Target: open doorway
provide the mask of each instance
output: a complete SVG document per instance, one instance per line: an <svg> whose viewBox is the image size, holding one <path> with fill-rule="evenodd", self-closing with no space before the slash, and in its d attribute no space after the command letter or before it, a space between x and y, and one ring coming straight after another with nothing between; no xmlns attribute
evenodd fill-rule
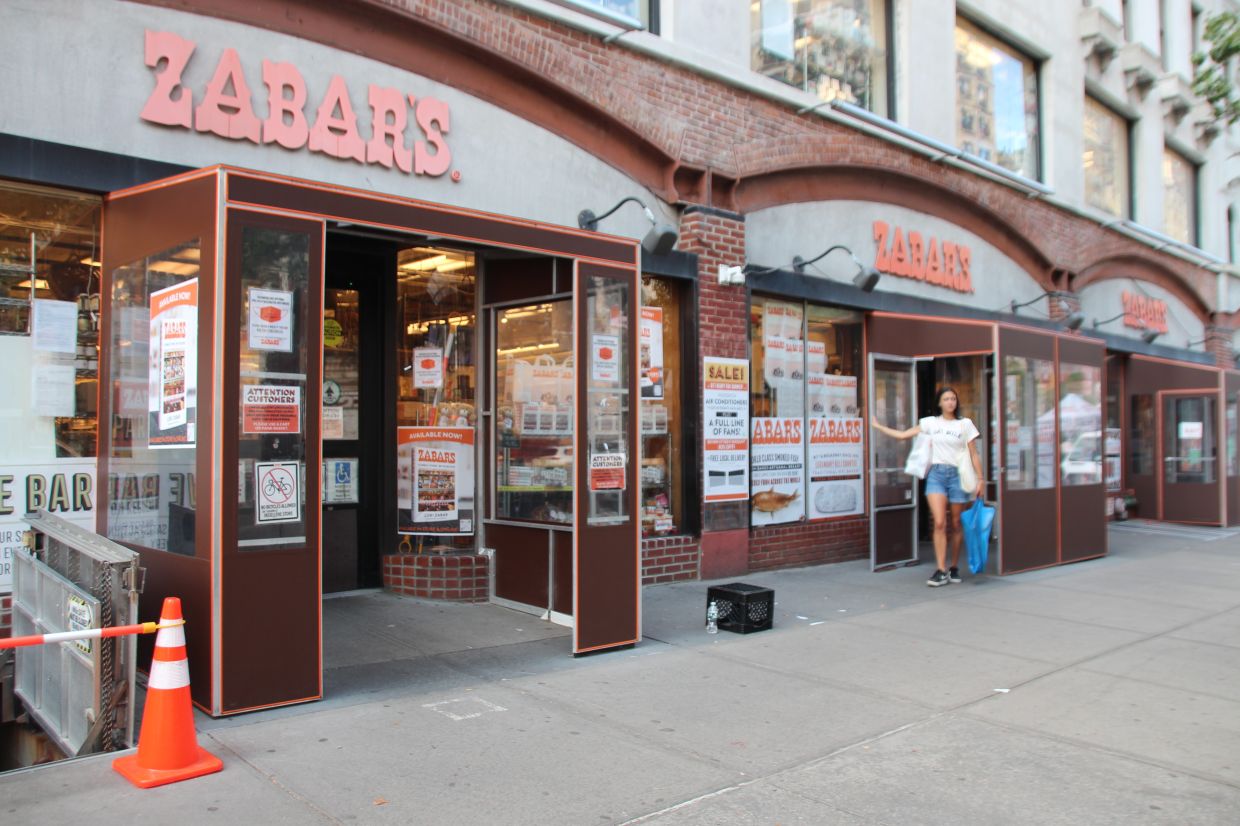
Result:
<svg viewBox="0 0 1240 826"><path fill-rule="evenodd" d="M987 482L986 499L993 502L995 497L995 480L991 414L993 407L993 357L990 353L920 359L916 362L917 382L917 418L938 415L937 396L940 388L949 387L955 390L959 401L958 415L971 419L979 430L978 449ZM934 562L933 537L933 524L924 491L920 491L917 512L917 559L921 562ZM951 539L949 518L949 558Z"/></svg>

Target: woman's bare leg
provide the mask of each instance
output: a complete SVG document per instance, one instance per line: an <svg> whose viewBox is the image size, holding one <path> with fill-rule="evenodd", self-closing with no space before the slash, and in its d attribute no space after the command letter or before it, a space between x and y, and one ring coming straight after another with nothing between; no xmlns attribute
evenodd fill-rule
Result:
<svg viewBox="0 0 1240 826"><path fill-rule="evenodd" d="M947 541L946 537L947 517L947 495L935 493L926 495L932 516L933 530L933 541L936 559L937 570L946 571L946 549Z"/></svg>
<svg viewBox="0 0 1240 826"><path fill-rule="evenodd" d="M963 529L961 519L962 512L966 507L964 503L951 503L952 534L951 543L951 567L958 567L958 563L963 539Z"/></svg>

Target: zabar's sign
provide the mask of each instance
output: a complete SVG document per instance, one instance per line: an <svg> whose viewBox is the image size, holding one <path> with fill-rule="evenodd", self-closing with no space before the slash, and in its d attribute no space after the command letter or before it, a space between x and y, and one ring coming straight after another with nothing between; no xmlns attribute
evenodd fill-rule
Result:
<svg viewBox="0 0 1240 826"><path fill-rule="evenodd" d="M1124 326L1132 328L1155 331L1164 334L1168 332L1167 319L1167 305L1165 301L1123 291L1121 295Z"/></svg>
<svg viewBox="0 0 1240 826"><path fill-rule="evenodd" d="M971 252L969 247L949 241L926 236L914 230L907 231L877 219L873 224L873 237L876 247L874 266L880 272L916 280L964 293L974 293L971 275Z"/></svg>
<svg viewBox="0 0 1240 826"><path fill-rule="evenodd" d="M293 151L305 149L339 159L399 169L403 173L439 177L450 170L452 155L445 136L451 129L448 103L429 97L420 98L396 88L367 85L365 102L370 110L369 138L363 137L354 100L343 78L333 75L312 113L307 107L309 90L301 72L291 63L262 60L262 82L266 87L267 116L261 119L256 111L251 88L237 51L229 47L221 53L211 78L198 93L184 85L184 72L198 45L174 33L145 31L145 64L154 71L155 85L139 116L149 123L213 134L228 139L263 145L274 143ZM451 180L460 180L460 172L452 171Z"/></svg>

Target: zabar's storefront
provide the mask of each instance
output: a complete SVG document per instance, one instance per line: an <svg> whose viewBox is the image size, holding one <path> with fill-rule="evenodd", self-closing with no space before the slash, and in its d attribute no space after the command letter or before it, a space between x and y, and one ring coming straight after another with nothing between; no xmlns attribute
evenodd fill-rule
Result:
<svg viewBox="0 0 1240 826"><path fill-rule="evenodd" d="M824 534L849 533L867 542L871 565L878 569L924 561L929 555L930 522L919 482L902 471L910 443L893 440L868 428L867 416L902 430L935 413L936 388L951 385L960 399L961 413L976 422L987 483L986 498L998 505L998 543L991 570L1003 574L1105 555L1105 489L1100 456L1079 463L1068 447L1100 431L1104 413L1104 342L1050 316L1056 288L1047 263L1029 243L1014 243L998 231L957 222L895 204L850 199L792 204L751 213L745 220L750 255L752 394L755 422L806 422L805 432L854 428L859 436L850 461L841 463L838 450L805 445L803 472L786 474L772 488L771 511L754 507L751 526L754 543L778 542L793 523ZM754 445L754 490L763 490L759 447ZM805 239L829 238L831 254L808 248Z"/></svg>
<svg viewBox="0 0 1240 826"><path fill-rule="evenodd" d="M573 628L566 650L579 654L634 644L641 639L642 542L668 554L696 545L697 461L684 420L698 405L693 302L696 258L669 250L668 210L612 164L581 148L588 117L559 111L549 95L458 56L428 72L439 79L457 72L465 89L485 75L513 92L502 108L415 70L442 56L443 32L406 60L373 43L386 62L275 31L143 5L65 3L17 13L0 41L24 55L67 31L92 30L74 64L82 82L65 93L62 73L30 79L29 100L61 100L71 119L53 108L26 137L5 139L32 152L17 181L0 183L10 235L20 231L33 277L7 291L5 355L42 394L15 414L31 421L37 438L9 460L22 469L26 507L49 505L140 551L148 576L141 613L152 614L165 594L179 595L185 604L195 703L216 716L322 697L322 594L379 586L436 599L496 602ZM660 220L631 205L608 215L607 206L637 196ZM577 226L586 209L599 213L605 232ZM548 117L573 140L537 124ZM58 208L55 228L39 220Z"/></svg>

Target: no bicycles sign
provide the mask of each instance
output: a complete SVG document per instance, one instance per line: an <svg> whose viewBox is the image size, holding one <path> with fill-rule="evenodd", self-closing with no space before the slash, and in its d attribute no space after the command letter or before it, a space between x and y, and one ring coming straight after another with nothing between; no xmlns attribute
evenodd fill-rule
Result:
<svg viewBox="0 0 1240 826"><path fill-rule="evenodd" d="M300 521L300 503L299 462L268 462L255 464L255 487L257 503L256 520L257 524L265 524Z"/></svg>

